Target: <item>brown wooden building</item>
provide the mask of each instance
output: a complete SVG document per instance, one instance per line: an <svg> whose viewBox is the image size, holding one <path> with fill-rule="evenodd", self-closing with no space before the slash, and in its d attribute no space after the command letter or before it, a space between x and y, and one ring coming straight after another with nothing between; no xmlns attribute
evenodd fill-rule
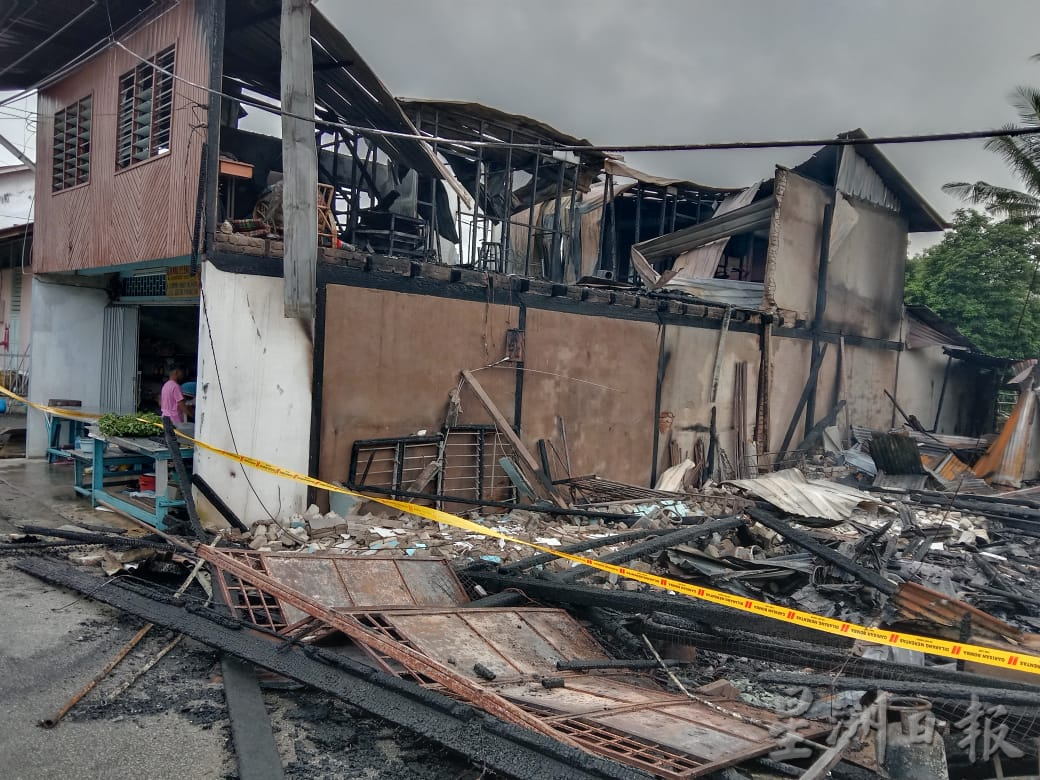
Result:
<svg viewBox="0 0 1040 780"><path fill-rule="evenodd" d="M568 433L572 473L645 484L713 433L721 450L745 455L734 468L745 475L792 446L843 399L855 424L886 429L895 417L884 389L924 420L935 414L935 377L925 368L904 383L898 370L907 343L902 284L908 231L941 230L945 224L874 146L831 147L794 169L779 168L746 194L639 174L593 150L554 154L554 146L584 144L540 122L473 104L396 100L348 40L314 9L312 17L318 172L329 209L317 262L317 315L313 326L283 317L282 242L277 239L281 141L240 126L240 117L278 105L279 3L270 0L185 0L153 3L142 14L130 0L109 0L107 13L90 13L37 52L26 29L27 55L0 76L0 87L40 86L31 398L80 398L86 408L122 412L148 405L164 369L181 362L197 373L197 436L213 444L335 482L357 477L359 443L440 431L461 371L479 369L489 395L530 448ZM306 489L200 452L195 467L246 521L304 508ZM446 435L463 435L468 460L447 470L464 496L480 499L496 444L481 404L465 388ZM976 372L956 372L956 382L974 386L992 380ZM487 139L522 144L521 152L473 144ZM42 430L31 425L29 451L41 451Z"/></svg>

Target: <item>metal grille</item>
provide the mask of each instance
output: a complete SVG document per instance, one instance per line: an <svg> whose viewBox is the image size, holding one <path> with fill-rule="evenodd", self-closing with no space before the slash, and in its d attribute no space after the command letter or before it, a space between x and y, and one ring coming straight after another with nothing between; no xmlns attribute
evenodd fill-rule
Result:
<svg viewBox="0 0 1040 780"><path fill-rule="evenodd" d="M229 609L238 617L259 627L279 632L287 628L287 622L277 598L245 581L223 568L214 567L218 574L218 581ZM256 570L265 573L265 569L260 553L239 553L234 558Z"/></svg>
<svg viewBox="0 0 1040 780"><path fill-rule="evenodd" d="M587 505L619 502L667 500L681 500L684 494L650 489L628 484L610 481L593 475L563 480L555 483L565 487L569 491L575 505Z"/></svg>
<svg viewBox="0 0 1040 780"><path fill-rule="evenodd" d="M376 487L392 491L419 492L436 496L502 501L512 499L511 483L499 463L501 458L514 455L511 447L494 426L456 426L436 435L354 441L347 486L357 489ZM426 485L415 481L435 461L441 461L441 467Z"/></svg>
<svg viewBox="0 0 1040 780"><path fill-rule="evenodd" d="M165 271L158 273L138 276L128 277L121 280L121 296L126 297L164 297L166 293L166 278Z"/></svg>
<svg viewBox="0 0 1040 780"><path fill-rule="evenodd" d="M384 669L428 687L440 686L454 696L504 720L577 745L588 751L677 780L701 775L744 758L762 754L777 745L764 728L740 724L729 714L717 715L696 702L650 687L580 675L551 698L529 684L530 675L556 670L554 659L602 655L602 651L565 612L543 608L456 610L371 610L346 614L263 572L264 555L221 551L202 546L198 553L217 568L220 583L233 604L273 626L272 608L260 590L309 614L280 633L311 637L315 629L339 630L359 645ZM477 682L464 669L475 658L501 672L496 680ZM732 749L719 756L718 746L734 743ZM700 737L692 738L691 723Z"/></svg>
<svg viewBox="0 0 1040 780"><path fill-rule="evenodd" d="M568 718L551 722L555 729L576 741L591 752L600 754L630 765L645 769L658 776L670 778L686 778L694 776L705 763L687 754L672 751L654 743L582 718Z"/></svg>

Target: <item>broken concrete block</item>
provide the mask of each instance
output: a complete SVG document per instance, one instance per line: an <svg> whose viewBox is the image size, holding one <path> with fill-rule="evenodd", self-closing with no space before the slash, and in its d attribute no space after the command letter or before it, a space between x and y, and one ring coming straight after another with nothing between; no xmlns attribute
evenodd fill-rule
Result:
<svg viewBox="0 0 1040 780"><path fill-rule="evenodd" d="M334 512L330 512L323 515L307 517L308 524L311 530L318 530L331 528L344 523L344 518Z"/></svg>

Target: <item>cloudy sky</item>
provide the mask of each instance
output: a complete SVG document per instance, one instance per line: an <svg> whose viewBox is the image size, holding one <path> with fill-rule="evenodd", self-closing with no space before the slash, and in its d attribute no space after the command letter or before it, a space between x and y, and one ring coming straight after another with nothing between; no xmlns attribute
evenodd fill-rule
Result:
<svg viewBox="0 0 1040 780"><path fill-rule="evenodd" d="M412 0L322 0L316 6L345 33L394 93L404 96L470 100L538 118L572 134L605 144L669 143L828 137L859 126L875 136L982 129L1016 121L1006 97L1016 84L1040 85L1040 63L1028 59L1040 50L1040 1L1015 0L987 3L980 0L787 0L778 3L765 0L525 0L511 3L461 0L416 3ZM947 216L959 204L939 190L947 180L983 180L1014 185L999 158L982 150L980 141L886 148L886 152L928 200ZM737 186L771 175L773 163L794 164L809 154L808 149L629 155L629 162L652 173L681 175L710 185ZM24 121L3 116L0 107L0 132L24 144Z"/></svg>
<svg viewBox="0 0 1040 780"><path fill-rule="evenodd" d="M526 0L507 4L474 0L440 0L434 3L387 0L377 3L358 1L319 4L397 95L473 100L537 118L596 143L629 144L828 137L859 126L875 136L989 128L1016 120L1007 95L1018 84L1040 85L1040 63L1028 59L1040 50L1040 1L1016 0L988 3L977 0L784 0L658 0L638 3L621 0ZM886 148L886 152L928 200L947 216L960 204L939 190L950 180L985 180L1013 185L999 158L984 151L978 141ZM629 155L629 162L654 174L677 174L708 184L738 186L771 174L774 163L794 164L808 155L807 149Z"/></svg>

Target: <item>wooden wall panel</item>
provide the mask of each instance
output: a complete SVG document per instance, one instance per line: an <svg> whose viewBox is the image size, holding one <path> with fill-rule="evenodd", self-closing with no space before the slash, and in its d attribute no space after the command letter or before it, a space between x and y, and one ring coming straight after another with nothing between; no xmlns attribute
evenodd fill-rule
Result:
<svg viewBox="0 0 1040 780"><path fill-rule="evenodd" d="M537 439L548 439L563 453L557 417L564 417L574 476L597 474L605 478L642 485L649 483L652 457L659 326L650 323L541 310L528 309L526 326L525 369L522 423L523 440L533 449Z"/></svg>
<svg viewBox="0 0 1040 780"><path fill-rule="evenodd" d="M40 92L38 103L36 233L33 262L36 272L60 272L187 255L190 251L192 222L198 183L199 160L205 131L191 126L206 123L206 92L176 80L170 152L118 172L116 166L118 79L141 62L130 53L113 46L82 65L75 73ZM129 50L147 58L174 43L176 47L175 75L198 84L208 83L208 35L202 8L196 9L194 0L181 0L121 40ZM89 94L93 94L90 183L56 193L52 191L51 176L54 112Z"/></svg>
<svg viewBox="0 0 1040 780"><path fill-rule="evenodd" d="M506 329L518 326L518 307L331 285L327 289L321 440L319 475L326 480L344 480L347 475L352 443L359 439L407 436L423 429L433 432L441 428L450 391L458 384L462 369L479 369L504 357ZM527 309L524 386L521 437L533 452L539 438L549 439L563 452L556 415L565 417L574 475L595 474L645 485L649 478L654 420L654 390L657 360L657 325L646 323ZM477 372L476 377L508 420L514 421L516 369L506 364ZM490 417L468 387L463 389L461 423L491 423Z"/></svg>
<svg viewBox="0 0 1040 780"><path fill-rule="evenodd" d="M518 308L417 295L332 285L327 288L320 473L327 480L345 480L354 440L412 435L422 429L439 431L445 415L450 391L459 383L461 370L476 369L497 361L504 353L506 328L517 326ZM513 418L515 377L513 371L480 371L476 375L509 420ZM463 395L462 422L481 423L490 422L478 400L467 390Z"/></svg>

